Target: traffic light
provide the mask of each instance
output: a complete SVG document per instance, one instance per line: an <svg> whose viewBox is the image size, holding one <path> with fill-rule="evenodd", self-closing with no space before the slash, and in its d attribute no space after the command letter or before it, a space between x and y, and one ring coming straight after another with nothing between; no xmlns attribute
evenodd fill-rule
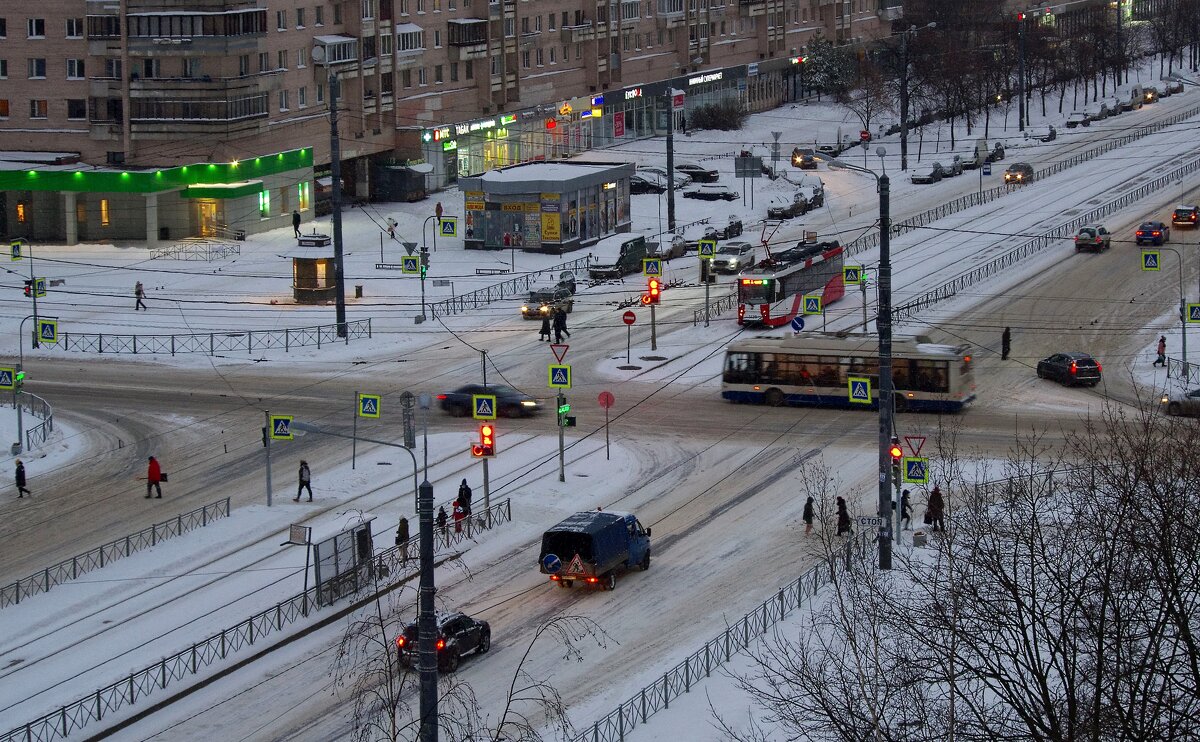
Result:
<svg viewBox="0 0 1200 742"><path fill-rule="evenodd" d="M26 279L24 282L24 294L27 298L32 296L33 280L31 279Z"/></svg>
<svg viewBox="0 0 1200 742"><path fill-rule="evenodd" d="M16 390L22 390L25 378L25 372L22 370L17 370L14 375L14 384Z"/></svg>
<svg viewBox="0 0 1200 742"><path fill-rule="evenodd" d="M649 304L659 304L661 296L661 286L660 279L656 277L651 277L648 281L648 290L646 296L649 300L647 302L644 298L644 303Z"/></svg>
<svg viewBox="0 0 1200 742"><path fill-rule="evenodd" d="M489 423L480 424L479 431L479 441L471 446L472 456L476 458L489 458L495 456L495 426Z"/></svg>
<svg viewBox="0 0 1200 742"><path fill-rule="evenodd" d="M897 437L893 436L889 448L889 453L892 464L895 466L899 465L903 456L903 450Z"/></svg>

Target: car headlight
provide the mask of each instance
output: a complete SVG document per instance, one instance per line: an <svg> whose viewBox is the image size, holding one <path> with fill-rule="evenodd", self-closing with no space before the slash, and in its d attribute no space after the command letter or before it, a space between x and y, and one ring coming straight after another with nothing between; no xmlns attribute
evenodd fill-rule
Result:
<svg viewBox="0 0 1200 742"><path fill-rule="evenodd" d="M520 404L524 407L537 407L537 402L532 400L522 400Z"/></svg>
<svg viewBox="0 0 1200 742"><path fill-rule="evenodd" d="M1169 402L1169 398L1167 395L1163 395L1161 399L1161 403L1165 404Z"/></svg>
<svg viewBox="0 0 1200 742"><path fill-rule="evenodd" d="M529 310L528 306L521 306L520 311L523 313L527 313Z"/></svg>

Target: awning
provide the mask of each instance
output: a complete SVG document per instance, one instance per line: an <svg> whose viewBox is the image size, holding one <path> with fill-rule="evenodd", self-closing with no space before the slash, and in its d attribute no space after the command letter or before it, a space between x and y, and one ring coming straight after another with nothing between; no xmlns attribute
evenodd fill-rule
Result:
<svg viewBox="0 0 1200 742"><path fill-rule="evenodd" d="M432 164L428 163L420 163L416 164L404 166L413 171L422 174L428 174L433 172L434 168Z"/></svg>
<svg viewBox="0 0 1200 742"><path fill-rule="evenodd" d="M357 41L357 38L339 35L324 35L314 37L315 41L322 44L337 44Z"/></svg>
<svg viewBox="0 0 1200 742"><path fill-rule="evenodd" d="M325 177L319 177L315 179L316 184L321 187L326 188L332 188L332 176L327 176Z"/></svg>
<svg viewBox="0 0 1200 742"><path fill-rule="evenodd" d="M180 197L190 199L202 198L215 199L229 199L258 194L264 190L262 180L248 181L224 184L206 184L190 186L180 191Z"/></svg>
<svg viewBox="0 0 1200 742"><path fill-rule="evenodd" d="M487 23L488 21L484 19L476 19L473 18L469 19L448 19L448 24L469 25Z"/></svg>
<svg viewBox="0 0 1200 742"><path fill-rule="evenodd" d="M395 25L395 34L414 33L418 33L423 31L422 27L412 23L405 23Z"/></svg>

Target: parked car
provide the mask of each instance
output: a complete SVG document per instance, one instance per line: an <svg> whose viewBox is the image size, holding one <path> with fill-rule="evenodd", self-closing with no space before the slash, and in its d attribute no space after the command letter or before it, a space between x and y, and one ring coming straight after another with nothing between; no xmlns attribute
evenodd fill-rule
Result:
<svg viewBox="0 0 1200 742"><path fill-rule="evenodd" d="M563 289L567 291L572 295L576 294L577 286L577 279L575 273L570 270L564 270L559 273L559 279L555 287L557 289Z"/></svg>
<svg viewBox="0 0 1200 742"><path fill-rule="evenodd" d="M1108 105L1103 101L1089 104L1084 111L1091 121L1097 121L1105 119L1111 115Z"/></svg>
<svg viewBox="0 0 1200 742"><path fill-rule="evenodd" d="M751 265L754 261L754 246L748 242L729 242L720 247L712 260L711 268L717 272L737 273Z"/></svg>
<svg viewBox="0 0 1200 742"><path fill-rule="evenodd" d="M1078 352L1068 352L1055 354L1038 362L1036 373L1038 378L1055 380L1064 385L1080 385L1095 386L1102 380L1102 367L1090 354Z"/></svg>
<svg viewBox="0 0 1200 742"><path fill-rule="evenodd" d="M688 190L683 193L683 198L688 198L713 201L718 200L733 201L740 198L740 193L725 186L704 184L698 186L694 189Z"/></svg>
<svg viewBox="0 0 1200 742"><path fill-rule="evenodd" d="M650 174L658 177L665 186L668 182L668 174L666 169L662 167L652 166L638 166L635 171L635 174L643 175ZM685 174L680 172L670 174L670 178L674 183L675 190L680 190L688 185L692 182L691 178Z"/></svg>
<svg viewBox="0 0 1200 742"><path fill-rule="evenodd" d="M487 386L472 384L460 387L453 391L437 395L441 408L451 416L462 417L472 414L472 396L477 395L490 395L496 397L497 415L513 418L532 415L539 411L540 405L534 398L508 386Z"/></svg>
<svg viewBox="0 0 1200 742"><path fill-rule="evenodd" d="M979 168L986 159L986 149L982 143L968 155L961 159L962 168L965 170L974 170Z"/></svg>
<svg viewBox="0 0 1200 742"><path fill-rule="evenodd" d="M438 670L443 673L457 670L462 655L487 653L491 647L491 628L486 620L473 618L461 612L436 614L437 632L435 646L437 650ZM402 633L395 640L401 665L407 667L416 664L419 650L418 641L419 632L418 621L414 620L404 626Z"/></svg>
<svg viewBox="0 0 1200 742"><path fill-rule="evenodd" d="M706 168L696 164L688 163L675 165L675 170L689 176L695 183L716 183L719 179L719 173L717 170Z"/></svg>
<svg viewBox="0 0 1200 742"><path fill-rule="evenodd" d="M1148 243L1156 245L1161 245L1169 241L1170 237L1170 232L1169 227L1159 221L1147 221L1142 223L1136 231L1135 236L1136 245L1140 245Z"/></svg>
<svg viewBox="0 0 1200 742"><path fill-rule="evenodd" d="M1082 226L1075 237L1074 241L1076 252L1091 250L1095 252L1101 252L1110 248L1111 234L1103 225Z"/></svg>
<svg viewBox="0 0 1200 742"><path fill-rule="evenodd" d="M521 316L525 319L540 319L544 317L552 317L560 308L569 313L573 311L573 301L572 294L565 288L540 287L531 290L527 299L520 307Z"/></svg>
<svg viewBox="0 0 1200 742"><path fill-rule="evenodd" d="M824 206L824 185L820 176L813 174L803 174L796 180L796 185L802 190L806 188L811 189L811 193L806 194L809 203L810 209L818 208Z"/></svg>
<svg viewBox="0 0 1200 742"><path fill-rule="evenodd" d="M990 163L1004 160L1006 154L1004 146L1000 143L996 143L991 151L986 158L986 162Z"/></svg>
<svg viewBox="0 0 1200 742"><path fill-rule="evenodd" d="M945 177L945 172L942 165L938 162L934 162L924 170L911 176L911 182L915 184L929 184L938 182Z"/></svg>
<svg viewBox="0 0 1200 742"><path fill-rule="evenodd" d="M1019 162L1011 165L1007 168L1004 174L1004 182L1007 184L1022 184L1027 183L1033 180L1035 176L1034 170L1029 163Z"/></svg>
<svg viewBox="0 0 1200 742"><path fill-rule="evenodd" d="M1087 113L1081 111L1071 112L1065 123L1066 128L1076 128L1081 126L1085 127L1090 126L1092 119Z"/></svg>
<svg viewBox="0 0 1200 742"><path fill-rule="evenodd" d="M1054 141L1057 137L1057 129L1052 125L1039 125L1030 127L1027 133L1028 137L1044 142Z"/></svg>
<svg viewBox="0 0 1200 742"><path fill-rule="evenodd" d="M1157 102L1160 96L1157 88L1150 86L1145 86L1143 89L1142 102L1148 104Z"/></svg>
<svg viewBox="0 0 1200 742"><path fill-rule="evenodd" d="M651 249L650 256L668 260L683 256L686 252L687 248L687 242L680 234L671 234L669 239L664 239L658 242L650 242Z"/></svg>
<svg viewBox="0 0 1200 742"><path fill-rule="evenodd" d="M1198 218L1200 218L1200 208L1195 205L1179 205L1174 209L1171 220L1172 226L1195 227L1198 225Z"/></svg>
<svg viewBox="0 0 1200 742"><path fill-rule="evenodd" d="M630 177L630 182L629 191L631 195L654 194L659 194L664 193L667 189L667 185L661 178L649 173L638 174L636 173Z"/></svg>
<svg viewBox="0 0 1200 742"><path fill-rule="evenodd" d="M817 169L818 163L811 151L798 148L794 148L791 159L792 165L802 170Z"/></svg>
<svg viewBox="0 0 1200 742"><path fill-rule="evenodd" d="M948 165L944 166L944 177L951 177L961 175L964 170L962 159L959 155L954 155Z"/></svg>
<svg viewBox="0 0 1200 742"><path fill-rule="evenodd" d="M1160 95L1168 93L1173 94L1185 93L1185 83L1179 80L1172 80L1162 79L1160 87Z"/></svg>
<svg viewBox="0 0 1200 742"><path fill-rule="evenodd" d="M1161 399L1161 409L1171 416L1200 416L1200 388L1188 391L1175 391L1164 393Z"/></svg>
<svg viewBox="0 0 1200 742"><path fill-rule="evenodd" d="M809 209L809 202L801 190L797 190L790 199L785 200L785 197L779 197L779 201L768 206L767 213L767 219L789 219L807 213Z"/></svg>
<svg viewBox="0 0 1200 742"><path fill-rule="evenodd" d="M1100 104L1107 108L1108 116L1117 116L1123 111L1121 101L1118 97L1110 97L1102 100Z"/></svg>

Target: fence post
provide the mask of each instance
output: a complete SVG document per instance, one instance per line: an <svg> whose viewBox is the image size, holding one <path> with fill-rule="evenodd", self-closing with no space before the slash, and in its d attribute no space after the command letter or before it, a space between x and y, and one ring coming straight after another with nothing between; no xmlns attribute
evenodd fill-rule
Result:
<svg viewBox="0 0 1200 742"><path fill-rule="evenodd" d="M156 545L157 541L157 524L153 524L151 529L152 533L152 537L151 542L152 546Z"/></svg>
<svg viewBox="0 0 1200 742"><path fill-rule="evenodd" d="M160 675L161 683L160 687L165 689L167 685L166 662L164 657L160 664Z"/></svg>
<svg viewBox="0 0 1200 742"><path fill-rule="evenodd" d="M50 589L50 581L49 568L44 569L44 585L43 592L48 592Z"/></svg>
<svg viewBox="0 0 1200 742"><path fill-rule="evenodd" d="M684 667L684 678L685 692L690 692L690 656L685 658Z"/></svg>
<svg viewBox="0 0 1200 742"><path fill-rule="evenodd" d="M669 703L668 678L668 674L663 674L663 709L669 709Z"/></svg>
<svg viewBox="0 0 1200 742"><path fill-rule="evenodd" d="M643 724L645 724L647 720L646 701L646 690L644 687L641 692L641 719Z"/></svg>
<svg viewBox="0 0 1200 742"><path fill-rule="evenodd" d="M215 355L214 334L210 332L210 355Z"/></svg>

